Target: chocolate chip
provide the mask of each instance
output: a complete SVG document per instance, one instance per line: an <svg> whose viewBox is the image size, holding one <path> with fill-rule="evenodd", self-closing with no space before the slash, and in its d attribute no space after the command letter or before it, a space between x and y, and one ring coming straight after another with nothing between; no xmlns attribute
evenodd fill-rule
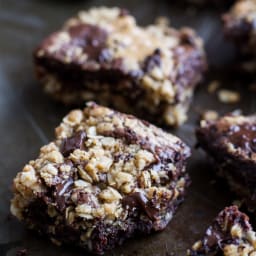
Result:
<svg viewBox="0 0 256 256"><path fill-rule="evenodd" d="M61 150L61 151L65 158L66 157L76 149L83 149L83 143L86 137L86 133L84 131L81 131L77 132L71 137L64 139L63 142Z"/></svg>

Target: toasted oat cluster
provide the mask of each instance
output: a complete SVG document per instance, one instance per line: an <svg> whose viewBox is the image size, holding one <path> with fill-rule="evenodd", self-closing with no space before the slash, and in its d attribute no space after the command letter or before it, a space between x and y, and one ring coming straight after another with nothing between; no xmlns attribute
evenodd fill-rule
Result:
<svg viewBox="0 0 256 256"><path fill-rule="evenodd" d="M256 116L246 116L230 114L222 117L216 120L206 121L205 120L201 121L201 126L197 131L196 135L200 146L215 160L218 165L218 174L226 178L231 189L237 193L245 202L248 208L255 211L256 202L255 195L255 190L256 178L255 174L256 166Z"/></svg>
<svg viewBox="0 0 256 256"><path fill-rule="evenodd" d="M41 82L45 91L56 99L68 104L81 104L85 101L92 100L127 113L132 113L149 120L170 125L178 125L186 121L186 113L195 87L201 79L206 66L205 56L201 39L191 29L185 28L178 30L173 29L162 23L143 27L137 25L134 17L130 15L124 9L100 7L80 12L77 16L67 21L61 30L47 37L34 53L34 60L37 77Z"/></svg>
<svg viewBox="0 0 256 256"><path fill-rule="evenodd" d="M256 41L255 31L256 11L256 0L237 0L231 8L228 13L223 16L224 25L224 29L226 36L237 44L240 48L243 53L252 55L250 54L256 55L256 49L255 45Z"/></svg>
<svg viewBox="0 0 256 256"><path fill-rule="evenodd" d="M230 256L256 256L256 234L253 230L249 222L249 218L244 214L240 212L236 206L231 206L225 208L217 217L212 224L207 230L204 235L203 239L197 242L193 245L191 250L189 250L187 255L192 256L213 256L217 255Z"/></svg>
<svg viewBox="0 0 256 256"><path fill-rule="evenodd" d="M190 155L190 149L178 138L144 121L140 121L133 116L122 114L113 110L95 104L90 102L85 109L71 111L56 130L56 140L42 147L38 158L29 162L14 180L14 197L11 203L11 212L29 227L47 236L56 244L66 243L78 245L95 253L100 254L138 233L147 233L164 229L173 216L178 205L182 202L189 179L185 169L186 160Z"/></svg>

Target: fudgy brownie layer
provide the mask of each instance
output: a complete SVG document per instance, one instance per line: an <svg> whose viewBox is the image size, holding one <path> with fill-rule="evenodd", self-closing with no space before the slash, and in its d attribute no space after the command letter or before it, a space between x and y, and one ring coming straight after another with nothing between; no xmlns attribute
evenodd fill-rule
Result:
<svg viewBox="0 0 256 256"><path fill-rule="evenodd" d="M218 165L219 172L218 174L226 178L232 190L234 190L246 203L248 208L255 210L256 204L255 194L256 174L256 116L251 116L247 117L239 115L227 115L215 121L202 121L201 126L196 133L199 144L216 162Z"/></svg>
<svg viewBox="0 0 256 256"><path fill-rule="evenodd" d="M184 197L185 190L189 183L189 179L185 169L186 160L190 155L190 149L178 138L144 121L140 121L133 116L122 114L113 110L91 103L83 110L75 110L70 112L56 130L56 140L41 148L39 157L29 162L14 180L14 197L11 204L11 211L17 218L26 223L28 227L48 236L55 244L68 243L83 247L92 252L99 254L121 243L126 239L139 233L147 234L151 232L164 229L173 216L174 212Z"/></svg>
<svg viewBox="0 0 256 256"><path fill-rule="evenodd" d="M231 206L226 208L221 212L219 214L213 222L211 226L207 229L203 238L203 239L197 242L193 245L191 250L188 251L188 255L193 256L213 256L217 255L230 256L237 256L256 255L256 235L251 226L249 222L248 216L240 212L236 206Z"/></svg>
<svg viewBox="0 0 256 256"><path fill-rule="evenodd" d="M227 38L235 42L240 48L242 53L246 54L250 54L256 55L255 42L256 42L255 31L256 9L256 0L237 0L231 8L230 11L223 15L224 29Z"/></svg>
<svg viewBox="0 0 256 256"><path fill-rule="evenodd" d="M50 94L56 99L68 104L80 104L88 100L95 100L103 104L111 105L119 110L130 113L135 113L142 117L146 117L155 121L175 125L185 122L187 109L195 87L202 78L202 74L206 67L205 57L202 42L191 29L185 28L178 31L165 25L152 25L144 28L137 25L135 19L124 10L116 8L106 8L102 7L79 13L77 17L70 19L60 31L49 36L39 47L35 52L34 57L37 77L41 81L46 92Z"/></svg>

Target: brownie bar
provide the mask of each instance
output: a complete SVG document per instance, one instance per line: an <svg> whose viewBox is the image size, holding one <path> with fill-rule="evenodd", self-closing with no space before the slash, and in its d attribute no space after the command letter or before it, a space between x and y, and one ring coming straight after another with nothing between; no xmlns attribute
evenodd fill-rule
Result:
<svg viewBox="0 0 256 256"><path fill-rule="evenodd" d="M39 157L29 162L14 180L14 197L11 203L11 213L26 224L29 228L48 236L55 244L73 244L87 249L92 252L99 254L114 247L130 237L140 233L145 234L164 229L171 219L178 205L183 201L185 190L190 182L185 169L186 160L190 155L190 149L178 138L144 121L140 121L133 116L120 113L90 102L85 109L71 111L56 130L56 140L41 148Z"/></svg>
<svg viewBox="0 0 256 256"><path fill-rule="evenodd" d="M218 174L223 177L226 178L231 189L237 193L245 202L248 208L254 210L256 209L256 155L256 116L250 116L246 117L241 115L234 115L230 114L220 118L215 121L202 121L201 126L196 133L199 144L216 162L219 168Z"/></svg>
<svg viewBox="0 0 256 256"><path fill-rule="evenodd" d="M237 206L231 206L227 207L221 212L219 214L205 233L203 239L197 242L193 245L191 250L189 250L187 255L192 256L212 256L216 255L231 256L252 256L256 255L256 234L253 230L249 222L248 216L238 210Z"/></svg>
<svg viewBox="0 0 256 256"><path fill-rule="evenodd" d="M225 34L227 38L234 42L240 49L243 54L256 55L256 49L255 45L256 41L256 32L255 28L256 16L256 0L237 0L231 8L229 12L223 15L224 29Z"/></svg>
<svg viewBox="0 0 256 256"><path fill-rule="evenodd" d="M81 104L85 101L92 100L124 112L134 114L147 120L170 125L178 125L186 121L186 114L195 87L202 78L202 74L206 67L206 61L201 39L190 29L184 28L178 31L162 24L145 27L138 26L133 16L129 15L127 11L116 8L94 8L88 11L80 12L77 17L70 19L61 30L49 36L34 53L34 59L37 78L41 81L45 91L56 99L67 104Z"/></svg>

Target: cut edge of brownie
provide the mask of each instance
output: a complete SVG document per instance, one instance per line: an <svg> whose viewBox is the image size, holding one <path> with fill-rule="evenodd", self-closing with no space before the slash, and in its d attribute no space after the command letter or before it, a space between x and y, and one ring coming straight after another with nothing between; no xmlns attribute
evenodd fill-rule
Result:
<svg viewBox="0 0 256 256"><path fill-rule="evenodd" d="M243 213L239 211L237 206L226 207L223 211L222 210L219 214L208 228L205 233L202 239L196 242L192 247L192 249L188 250L187 255L192 256L212 256L216 255L231 256L252 255L256 255L256 235L251 226L249 222L249 217Z"/></svg>

